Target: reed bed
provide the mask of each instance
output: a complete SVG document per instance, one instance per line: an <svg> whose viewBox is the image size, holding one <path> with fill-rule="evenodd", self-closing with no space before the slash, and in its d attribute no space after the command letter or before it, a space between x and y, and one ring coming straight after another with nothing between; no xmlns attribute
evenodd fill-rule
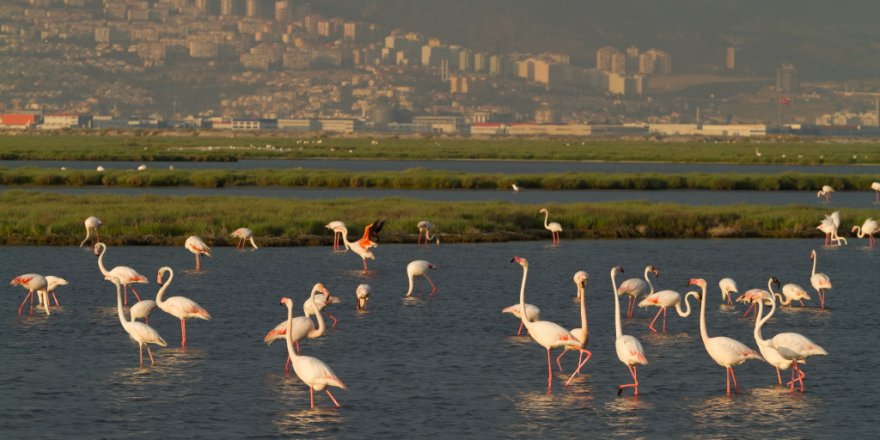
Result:
<svg viewBox="0 0 880 440"><path fill-rule="evenodd" d="M112 244L137 245L181 245L188 235L198 234L214 246L234 243L228 234L242 225L251 228L262 245L288 246L330 244L333 235L322 226L332 220L343 220L348 224L351 238L359 236L365 225L379 218L387 219L381 242L415 242L417 221L429 219L434 223L443 242L480 242L547 239L549 234L543 227L543 218L537 210L547 206L553 220L563 224L563 239L601 238L711 238L734 237L791 238L822 237L815 227L827 212L821 208L798 206L781 207L748 205L726 206L694 206L640 202L583 203L540 206L495 202L431 202L399 198L314 201L212 196L161 197L157 196L71 195L14 190L0 194L3 213L0 217L0 244L77 245L84 236L83 219L96 214L105 222L101 230L102 239ZM844 231L875 213L867 209L841 209Z"/></svg>
<svg viewBox="0 0 880 440"><path fill-rule="evenodd" d="M428 138L371 138L319 137L286 132L238 133L211 131L152 130L116 132L75 130L34 134L0 134L0 160L119 160L142 161L230 161L249 158L276 158L299 159L307 158L431 160L446 159L618 161L739 163L746 164L880 164L880 149L877 142L867 141L851 142L834 140L789 138L781 139L698 139L686 141L646 138L626 140L596 138L586 139L516 139Z"/></svg>
<svg viewBox="0 0 880 440"><path fill-rule="evenodd" d="M167 187L188 186L207 188L239 186L327 188L447 189L509 189L514 182L522 188L557 190L587 190L594 189L639 190L691 189L706 190L792 190L818 190L824 185L830 185L837 190L867 190L878 177L871 175L821 175L790 172L778 174L698 173L672 174L646 173L580 173L512 174L489 173L481 174L429 170L417 168L401 171L381 171L355 172L339 170L284 170L272 169L250 170L151 170L138 171L112 170L99 172L92 170L64 170L33 168L0 169L0 185L15 186L73 186Z"/></svg>

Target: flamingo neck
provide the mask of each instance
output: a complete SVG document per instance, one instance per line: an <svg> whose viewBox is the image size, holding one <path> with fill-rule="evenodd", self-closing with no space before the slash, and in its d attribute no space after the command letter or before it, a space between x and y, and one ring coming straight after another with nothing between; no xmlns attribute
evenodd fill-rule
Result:
<svg viewBox="0 0 880 440"><path fill-rule="evenodd" d="M706 287L704 283L701 287L702 289L701 307L700 320L700 328L701 338L705 344L709 342L709 337L707 332L706 321L705 314L706 316L706 301L707 303Z"/></svg>
<svg viewBox="0 0 880 440"><path fill-rule="evenodd" d="M545 229L549 229L548 219L549 217L549 211L546 211L545 209L545 214L544 225Z"/></svg>
<svg viewBox="0 0 880 440"><path fill-rule="evenodd" d="M617 292L618 291L616 283L616 270L612 269L611 275L611 279L613 287L613 291L615 311L615 333L617 338L620 338L622 335L622 326L620 318L620 307Z"/></svg>
<svg viewBox="0 0 880 440"><path fill-rule="evenodd" d="M527 329L531 329L531 321L527 319L527 315L525 307L525 290L527 277L528 267L523 265L523 275L521 284L520 297L520 317L523 324Z"/></svg>
<svg viewBox="0 0 880 440"><path fill-rule="evenodd" d="M287 346L288 354L292 360L298 357L293 347L292 335L293 319L293 307L292 302L288 300L286 304L288 311L287 325L286 338L285 336Z"/></svg>
<svg viewBox="0 0 880 440"><path fill-rule="evenodd" d="M692 296L696 298L697 294L694 292L688 292L685 296L683 301L685 304L685 308L686 309L682 310L681 305L681 301L675 304L677 314L681 317L686 317L690 316L691 312L691 306L688 299Z"/></svg>
<svg viewBox="0 0 880 440"><path fill-rule="evenodd" d="M414 276L412 272L408 271L407 273L408 277L409 287L407 292L405 296L408 297L412 296L412 294L414 286Z"/></svg>
<svg viewBox="0 0 880 440"><path fill-rule="evenodd" d="M861 226L856 226L857 230L857 237L859 238L863 238L865 234Z"/></svg>
<svg viewBox="0 0 880 440"><path fill-rule="evenodd" d="M314 337L318 337L324 334L325 328L325 323L322 316L320 309L315 301L315 289L313 289L310 296L310 300L316 312L316 318L318 322L318 329L314 332L313 332L308 336ZM329 303L329 294L326 294L327 300Z"/></svg>
<svg viewBox="0 0 880 440"><path fill-rule="evenodd" d="M164 304L164 295L168 287L173 279L174 273L171 268L166 266L159 269L160 274L168 273L169 277L165 283L163 283L160 289L157 294L156 301L157 305L161 305Z"/></svg>
<svg viewBox="0 0 880 440"><path fill-rule="evenodd" d="M763 326L772 316L775 312L776 309L775 304L775 300L771 295L771 308L767 315L763 317L763 301L759 300L758 303L758 313L755 326L754 333L754 337L756 341L759 345L765 346L769 346L769 341L763 339L761 332Z"/></svg>
<svg viewBox="0 0 880 440"><path fill-rule="evenodd" d="M258 247L255 243L252 235L250 238L249 236L249 240L254 249L258 249Z"/></svg>
<svg viewBox="0 0 880 440"><path fill-rule="evenodd" d="M649 278L650 267L646 267L644 273L644 278L646 281L648 285L650 290L649 294L653 294L654 292L654 287Z"/></svg>
<svg viewBox="0 0 880 440"><path fill-rule="evenodd" d="M813 263L811 276L813 276L816 274L817 256L815 252L815 250L812 255L813 257Z"/></svg>
<svg viewBox="0 0 880 440"><path fill-rule="evenodd" d="M121 284L117 281L113 283L116 285L117 295L117 307L118 317L124 329L128 323L126 319L123 311L122 298L122 291Z"/></svg>
<svg viewBox="0 0 880 440"><path fill-rule="evenodd" d="M102 273L102 274L106 276L110 274L110 273L106 268L104 265L103 260L104 255L107 249L106 245L99 243L99 245L101 249L98 260L98 264L99 268Z"/></svg>
<svg viewBox="0 0 880 440"><path fill-rule="evenodd" d="M771 294L771 300L773 300L775 305L775 298L779 297L780 304L786 306L790 304L791 303L791 299L785 298L780 294L774 291L773 288L773 283L770 281L768 281L768 289Z"/></svg>

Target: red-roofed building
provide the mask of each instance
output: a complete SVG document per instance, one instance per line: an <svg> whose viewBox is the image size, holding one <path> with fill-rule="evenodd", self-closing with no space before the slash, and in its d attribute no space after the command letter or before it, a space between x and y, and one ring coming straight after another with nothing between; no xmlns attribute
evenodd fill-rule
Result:
<svg viewBox="0 0 880 440"><path fill-rule="evenodd" d="M0 125L3 128L24 129L33 128L37 125L39 118L37 114L2 114L0 117Z"/></svg>

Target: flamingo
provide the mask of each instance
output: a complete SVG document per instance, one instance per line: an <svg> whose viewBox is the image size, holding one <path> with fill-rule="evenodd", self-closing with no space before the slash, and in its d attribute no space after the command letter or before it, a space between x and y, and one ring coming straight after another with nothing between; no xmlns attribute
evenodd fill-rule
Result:
<svg viewBox="0 0 880 440"><path fill-rule="evenodd" d="M738 288L735 281L731 278L724 278L719 281L719 286L721 290L722 298L728 301L728 305L733 305L730 294L731 292L738 293Z"/></svg>
<svg viewBox="0 0 880 440"><path fill-rule="evenodd" d="M631 278L624 281L616 291L618 295L629 295L629 300L627 308L627 318L632 318L635 301L636 298L644 294L654 294L654 288L648 276L649 273L653 273L655 277L659 277L659 270L651 265L645 266L644 276L644 280L637 278Z"/></svg>
<svg viewBox="0 0 880 440"><path fill-rule="evenodd" d="M369 249L369 248L378 246L377 242L379 233L384 225L385 220L377 220L370 224L365 227L363 237L357 242L365 249Z"/></svg>
<svg viewBox="0 0 880 440"><path fill-rule="evenodd" d="M185 244L185 248L194 254L196 258L196 272L200 272L200 255L204 254L208 257L211 257L211 249L204 242L200 237L196 236L191 236L187 238Z"/></svg>
<svg viewBox="0 0 880 440"><path fill-rule="evenodd" d="M771 309L767 316L757 322L754 332L755 338L759 348L766 347L776 352L779 356L790 364L792 368L792 380L788 383L790 387L790 392L794 392L794 383L799 381L801 393L805 391L804 379L806 375L797 364L804 363L807 357L815 355L828 355L826 350L806 337L798 333L788 332L778 334L769 340L761 338L761 328L775 311L775 300L771 299ZM763 302L758 301L758 314L762 315ZM781 385L781 376L777 367L778 379Z"/></svg>
<svg viewBox="0 0 880 440"><path fill-rule="evenodd" d="M586 311L585 288L589 279L589 275L584 271L578 271L573 278L577 280L578 296L580 305L581 327L570 330L570 335L579 342L582 349L587 345L589 339L587 313ZM557 365L562 372L561 360L565 353L572 350L571 345L565 345L563 350L557 358ZM579 354L578 365L581 365L585 353L591 353L588 351L581 351ZM569 379L566 383L566 385L572 380L579 370L579 368Z"/></svg>
<svg viewBox="0 0 880 440"><path fill-rule="evenodd" d="M348 233L347 229L344 226L339 229L341 230L343 243L346 248L352 250L356 254L362 258L364 274L367 272L367 266L366 259L375 259L375 255L370 251L368 247L364 247L360 242L364 239L354 242L350 242L347 237ZM370 247L376 246L373 242Z"/></svg>
<svg viewBox="0 0 880 440"><path fill-rule="evenodd" d="M760 152L758 147L755 148L755 153L756 157L760 158L762 155L762 153Z"/></svg>
<svg viewBox="0 0 880 440"><path fill-rule="evenodd" d="M324 334L326 327L321 313L316 313L319 328L315 329L313 321L309 318L304 316L293 318L292 342L296 345L297 353L300 350L299 341L306 338L312 339L320 337ZM283 321L265 335L264 342L270 345L274 340L286 338L287 334L291 333L288 322ZM329 292L321 283L317 283L313 287L310 295L310 299L314 297L317 292L323 292L329 296ZM289 371L289 367L292 357L288 357L284 366L285 373Z"/></svg>
<svg viewBox="0 0 880 440"><path fill-rule="evenodd" d="M755 324L754 336L760 352L764 359L766 361L776 369L778 384L782 386L781 370L785 370L791 367L792 362L784 358L774 349L762 343L761 328L766 321L775 313L775 307L771 309L767 316L762 318L763 314L763 296L757 296L763 293L768 293L760 289L752 289L746 293L747 301L758 302L758 315ZM775 301L771 301L771 305L775 305ZM794 380L794 371L792 371L792 377ZM771 277L771 283L775 279Z"/></svg>
<svg viewBox="0 0 880 440"><path fill-rule="evenodd" d="M664 290L649 295L639 303L639 307L647 307L652 306L660 308L648 328L654 333L657 333L653 326L655 322L659 317L662 312L664 318L663 323L663 333L666 334L666 313L668 307L674 307L678 315L683 318L688 317L691 313L691 307L688 298L692 296L700 301L699 293L693 291L686 293L684 300L686 309L682 311L681 304L681 296L678 292L671 290Z"/></svg>
<svg viewBox="0 0 880 440"><path fill-rule="evenodd" d="M880 224L876 221L870 218L867 218L861 227L857 226L853 226L851 232L856 233L858 238L862 238L867 234L869 238L869 246L875 246L875 240L873 236L876 233L880 230Z"/></svg>
<svg viewBox="0 0 880 440"><path fill-rule="evenodd" d="M533 322L540 320L540 310L538 307L531 304L523 304L526 312L526 319ZM521 319L520 306L518 303L507 307L501 310L502 313L509 313L516 317L517 319ZM521 321L517 333L519 337L524 326Z"/></svg>
<svg viewBox="0 0 880 440"><path fill-rule="evenodd" d="M313 299L311 297L305 301L302 306L305 316L309 317L316 314L318 310L324 311L333 322L331 329L337 327L338 319L324 309L331 304L336 304L341 303L341 299L339 297L330 295L328 294L320 293L315 295Z"/></svg>
<svg viewBox="0 0 880 440"><path fill-rule="evenodd" d="M547 387L548 395L552 390L552 369L550 352L552 348L560 348L564 347L579 351L583 354L586 354L586 359L578 365L575 371L566 383L566 385L578 374L581 368L592 356L591 352L581 347L581 343L564 328L557 324L549 321L528 321L525 311L525 288L528 270L528 262L525 258L515 257L510 261L520 264L523 269L523 275L520 294L520 317L521 321L528 331L531 338L546 349L548 370Z"/></svg>
<svg viewBox="0 0 880 440"><path fill-rule="evenodd" d="M346 225L341 221L332 221L327 224L324 227L334 232L334 242L333 247L334 251L339 250L340 236L344 233L341 231L346 230L347 235ZM344 249L348 250L348 246L346 244Z"/></svg>
<svg viewBox="0 0 880 440"><path fill-rule="evenodd" d="M102 225L102 221L98 217L94 216L91 216L85 219L84 223L87 233L85 239L81 242L80 247L83 247L90 237L93 230L95 234L95 241L99 242L100 240L97 229Z"/></svg>
<svg viewBox="0 0 880 440"><path fill-rule="evenodd" d="M56 307L60 305L55 294L55 290L60 286L69 284L67 280L59 277L49 275L45 277L47 283L47 287L45 291L38 291L38 298L41 305L44 301L48 301L48 295L51 294L55 302Z"/></svg>
<svg viewBox="0 0 880 440"><path fill-rule="evenodd" d="M549 213L547 209L543 208L539 212L545 215L544 225L545 229L551 231L552 237L552 241L554 245L559 245L559 233L563 230L561 225L556 222L551 222L548 224Z"/></svg>
<svg viewBox="0 0 880 440"><path fill-rule="evenodd" d="M724 336L709 337L706 327L705 313L707 300L706 295L706 280L694 278L690 280L689 285L696 285L702 289L702 294L700 324L701 337L708 353L715 362L726 369L727 385L727 395L730 395L730 380L733 379L735 392L739 394L739 388L734 372L733 367L741 364L750 359L763 360L760 354L738 341Z"/></svg>
<svg viewBox="0 0 880 440"><path fill-rule="evenodd" d="M438 267L424 260L414 260L407 265L407 273L409 284L409 288L405 296L407 297L411 297L413 293L414 283L414 277L419 276L424 276L425 278L431 286L431 292L429 296L433 296L436 292L437 288L427 274L428 271L437 269Z"/></svg>
<svg viewBox="0 0 880 440"><path fill-rule="evenodd" d="M166 341L161 337L157 331L148 325L140 322L126 320L124 315L122 301L122 295L123 285L119 279L111 275L107 275L104 279L112 282L116 285L117 295L117 310L120 323L129 336L139 344L139 362L140 368L143 368L143 349L145 344L150 358L151 366L156 366L150 349L149 344L155 344L163 347L167 346Z"/></svg>
<svg viewBox="0 0 880 440"><path fill-rule="evenodd" d="M623 274L623 267L616 266L611 269L611 278L613 289L615 308L615 347L618 358L628 369L634 382L630 384L622 384L618 386L618 395L621 395L625 388L634 388L634 396L638 396L638 388L639 384L637 374L637 365L649 365L645 356L643 347L638 339L632 336L623 334L620 316L620 308L617 296L618 288L616 284L616 276L618 272Z"/></svg>
<svg viewBox="0 0 880 440"><path fill-rule="evenodd" d="M253 232L251 229L242 227L235 230L231 235L233 237L238 239L238 242L236 246L237 249L243 249L246 241L249 240L253 248L254 249L258 249L258 246L254 243Z"/></svg>
<svg viewBox="0 0 880 440"><path fill-rule="evenodd" d="M367 307L367 303L371 292L371 287L367 284L359 284L356 289L356 310L361 311L365 311Z"/></svg>
<svg viewBox="0 0 880 440"><path fill-rule="evenodd" d="M515 183L512 183L511 185L511 189L515 192L519 192L521 188Z"/></svg>
<svg viewBox="0 0 880 440"><path fill-rule="evenodd" d="M817 198L820 198L824 197L825 201L826 204L830 202L831 193L835 192L834 188L828 185L823 185L821 190L817 193Z"/></svg>
<svg viewBox="0 0 880 440"><path fill-rule="evenodd" d="M792 283L787 283L782 288L782 294L779 299L780 305L787 306L793 301L799 301L801 306L804 307L803 300L811 300L810 295L799 285Z"/></svg>
<svg viewBox="0 0 880 440"><path fill-rule="evenodd" d="M573 276L573 281L576 286L577 291L576 298L578 301L585 290L583 284L589 276L585 271L577 271Z"/></svg>
<svg viewBox="0 0 880 440"><path fill-rule="evenodd" d="M310 408L314 409L314 390L318 391L325 390L327 394L337 407L341 407L338 402L326 387L328 386L335 386L344 389L348 388L325 363L316 358L308 356L300 356L294 351L292 334L294 333L293 312L293 301L289 298L282 298L280 302L287 307L288 312L286 338L288 354L295 373L302 382L309 386L310 392Z"/></svg>
<svg viewBox="0 0 880 440"><path fill-rule="evenodd" d="M811 250L811 259L813 262L812 271L810 281L812 286L818 293L820 301L820 308L824 310L825 296L825 290L832 289L832 284L830 279L825 273L816 273L817 257L816 250Z"/></svg>
<svg viewBox="0 0 880 440"><path fill-rule="evenodd" d="M99 256L98 261L98 265L100 272L106 277L110 276L119 280L123 287L124 295L124 304L127 305L127 288L129 286L139 302L141 299L132 284L139 283L149 284L146 277L140 274L135 270L126 266L115 266L112 270L108 271L103 263L103 257L107 250L107 245L100 242L94 246L94 253Z"/></svg>
<svg viewBox="0 0 880 440"><path fill-rule="evenodd" d="M186 327L185 323L187 318L197 318L205 320L211 320L211 316L209 312L197 303L183 296L175 296L164 300L164 295L167 289L173 280L174 274L173 270L169 266L165 266L158 269L157 282L161 286L156 298L156 303L159 308L165 312L179 319L181 326L181 348L186 348ZM163 283L163 277L165 273L169 274L168 281Z"/></svg>
<svg viewBox="0 0 880 440"><path fill-rule="evenodd" d="M840 245L841 240L846 245L846 239L842 237L839 237L837 231L840 225L839 211L835 211L830 215L826 215L825 217L816 228L826 234L825 245L830 245L833 240L836 245Z"/></svg>
<svg viewBox="0 0 880 440"><path fill-rule="evenodd" d="M129 308L129 313L131 321L135 321L137 319L144 319L144 322L148 324L148 317L157 307L157 303L152 300L147 299L139 301Z"/></svg>
<svg viewBox="0 0 880 440"><path fill-rule="evenodd" d="M753 309L756 309L756 306L759 300L768 306L775 296L781 296L781 295L773 291L773 283L780 284L776 278L771 278L768 282L768 290L760 289L758 288L749 290L737 298L736 302L750 303L749 307L743 315L743 317L748 316ZM756 320L759 318L756 311Z"/></svg>
<svg viewBox="0 0 880 440"><path fill-rule="evenodd" d="M28 293L18 309L18 314L21 315L25 304L30 298L31 302L29 315L33 315L33 294L36 290L40 296L39 292L47 289L48 284L46 278L41 275L33 273L29 273L15 277L11 280L10 285L15 286L19 285L28 290ZM49 315L48 301L44 301L43 304L47 315Z"/></svg>
<svg viewBox="0 0 880 440"><path fill-rule="evenodd" d="M880 203L880 182L873 182L871 185L871 189L875 191L875 203Z"/></svg>
<svg viewBox="0 0 880 440"><path fill-rule="evenodd" d="M427 246L429 241L435 241L438 246L440 243L439 237L435 236L430 236L432 230L434 226L431 222L426 220L421 220L423 221L418 222L417 226L419 230L419 234L417 243L421 243L422 234L424 233L425 237L425 246Z"/></svg>

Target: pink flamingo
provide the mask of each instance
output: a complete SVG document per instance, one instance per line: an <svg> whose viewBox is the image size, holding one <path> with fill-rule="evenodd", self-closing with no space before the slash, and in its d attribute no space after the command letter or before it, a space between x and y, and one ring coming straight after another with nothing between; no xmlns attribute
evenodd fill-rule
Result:
<svg viewBox="0 0 880 440"><path fill-rule="evenodd" d="M707 300L706 295L706 280L694 278L690 280L689 285L694 285L702 288L702 294L700 324L701 338L708 353L715 362L726 369L727 379L727 395L730 395L730 380L733 379L735 392L738 394L740 389L736 380L733 367L741 364L750 359L763 360L760 354L738 341L724 336L708 337L705 314Z"/></svg>
<svg viewBox="0 0 880 440"><path fill-rule="evenodd" d="M346 248L353 251L356 254L362 258L363 264L363 269L364 273L368 272L366 259L375 259L375 255L368 249L378 245L368 240L369 242L365 248L362 243L364 239L354 242L349 242L347 236L348 232L344 225L341 229L343 243ZM365 233L365 237L367 237L369 233Z"/></svg>
<svg viewBox="0 0 880 440"><path fill-rule="evenodd" d="M293 318L292 340L296 347L297 352L300 352L299 341L306 338L312 339L320 337L325 333L325 324L323 319L321 313L316 313L318 324L318 328L316 329L313 322L310 318L304 316ZM265 335L264 341L269 345L276 340L285 338L290 331L287 321L283 321ZM314 298L316 292L323 292L329 296L329 292L321 283L317 283L313 287L309 298ZM288 373L291 359L289 356L285 364L284 371Z"/></svg>
<svg viewBox="0 0 880 440"><path fill-rule="evenodd" d="M87 233L85 239L81 242L80 247L83 247L90 237L93 230L95 234L95 242L101 242L98 233L98 228L102 225L102 221L97 217L91 216L85 219L84 223Z"/></svg>
<svg viewBox="0 0 880 440"><path fill-rule="evenodd" d="M637 278L631 278L624 281L616 291L618 295L629 295L629 300L627 308L627 318L632 318L636 298L645 294L654 294L654 288L648 276L649 273L653 273L655 277L659 277L659 270L651 265L645 266L644 275L644 280Z"/></svg>
<svg viewBox="0 0 880 440"><path fill-rule="evenodd" d="M165 312L179 319L181 326L181 348L186 348L186 319L193 318L197 318L205 320L211 320L211 316L209 312L194 301L182 296L175 296L164 300L164 295L173 280L174 272L170 267L165 266L158 269L157 282L161 287L156 298L156 303L159 308ZM168 280L163 285L163 277L165 273L169 274Z"/></svg>
<svg viewBox="0 0 880 440"><path fill-rule="evenodd" d="M581 326L570 331L571 336L579 342L582 349L587 345L589 339L587 313L586 311L585 288L589 279L589 275L584 271L578 271L573 278L577 285L580 308ZM558 356L556 362L562 372L561 359L567 352L572 350L571 345L564 345L562 353ZM591 353L585 350L579 353L578 365L581 365L585 353ZM580 369L578 369L566 383L566 385L570 382Z"/></svg>
<svg viewBox="0 0 880 440"><path fill-rule="evenodd" d="M187 238L185 244L185 248L194 254L196 258L196 272L200 272L200 255L206 255L207 257L211 257L211 249L206 245L202 239L196 236L191 236Z"/></svg>
<svg viewBox="0 0 880 440"><path fill-rule="evenodd" d="M252 245L253 249L258 249L258 246L255 244L253 236L254 235L252 230L248 228L243 227L235 230L231 235L231 236L239 240L236 245L236 249L243 249L245 242L249 240L251 245Z"/></svg>
<svg viewBox="0 0 880 440"><path fill-rule="evenodd" d="M817 257L816 250L811 250L811 259L813 262L812 271L810 280L812 286L818 293L820 301L820 308L824 310L825 296L825 291L833 288L830 278L825 273L816 273Z"/></svg>
<svg viewBox="0 0 880 440"><path fill-rule="evenodd" d="M844 245L848 243L845 238L838 235L838 229L840 225L840 220L839 211L835 211L831 214L825 216L825 217L816 228L825 233L825 245L831 245L833 241L835 246L836 245L840 246L842 241Z"/></svg>
<svg viewBox="0 0 880 440"><path fill-rule="evenodd" d="M307 356L300 356L294 351L293 344L293 303L290 298L282 298L280 303L287 307L288 313L286 339L289 358L293 366L294 371L300 380L310 387L310 408L314 409L314 390L318 391L325 390L327 394L337 407L341 406L326 387L329 386L335 386L343 389L347 389L346 385L339 379L330 367L323 362L316 358Z"/></svg>
<svg viewBox="0 0 880 440"><path fill-rule="evenodd" d="M316 314L318 310L324 311L333 322L331 329L335 328L338 322L337 318L324 309L329 305L341 303L341 299L337 296L327 295L320 293L314 296L314 298L307 299L302 306L305 316L309 317Z"/></svg>
<svg viewBox="0 0 880 440"><path fill-rule="evenodd" d="M544 225L545 229L551 231L553 245L560 245L560 239L559 235L563 230L561 225L557 222L551 222L548 224L549 213L547 209L543 208L538 212L545 215Z"/></svg>
<svg viewBox="0 0 880 440"><path fill-rule="evenodd" d="M327 224L324 227L334 232L334 242L333 247L334 251L339 250L340 239L343 234L343 230L347 234L346 224L341 221L332 221ZM348 250L348 246L346 244L345 249Z"/></svg>
<svg viewBox="0 0 880 440"><path fill-rule="evenodd" d="M26 289L28 289L28 293L18 309L18 314L21 315L25 304L30 298L30 308L29 315L33 315L33 294L36 290L38 292L46 290L48 284L46 278L41 275L33 273L29 273L15 277L11 280L10 285L15 286L20 285ZM48 301L44 301L45 310L47 315L49 315Z"/></svg>
<svg viewBox="0 0 880 440"><path fill-rule="evenodd" d="M122 303L122 284L118 278L111 276L106 276L105 279L111 281L116 285L117 295L117 310L120 323L129 336L139 344L139 362L140 368L143 368L143 349L145 344L149 355L152 366L156 366L148 344L155 344L163 347L167 346L166 341L161 337L157 331L148 325L140 322L126 320L124 315Z"/></svg>
<svg viewBox="0 0 880 440"><path fill-rule="evenodd" d="M652 327L662 312L663 316L663 324L662 328L665 335L666 331L666 315L668 307L674 307L678 315L683 318L688 317L691 313L691 306L687 298L692 296L699 300L700 298L699 293L691 291L686 294L684 300L686 310L682 310L681 303L682 301L680 293L670 290L664 290L651 294L639 303L639 307L647 307L652 306L660 308L657 313L649 325L649 329L654 333L658 332Z"/></svg>
<svg viewBox="0 0 880 440"><path fill-rule="evenodd" d="M738 293L738 288L735 281L731 278L724 278L719 281L719 286L722 295L722 299L727 301L728 305L733 305L732 299L730 293Z"/></svg>
<svg viewBox="0 0 880 440"><path fill-rule="evenodd" d="M809 294L805 290L805 289L798 285L793 283L789 283L782 286L782 291L784 298L780 298L780 305L787 306L793 301L799 301L802 308L804 305L803 301L806 300L808 301L812 299Z"/></svg>
<svg viewBox="0 0 880 440"><path fill-rule="evenodd" d="M870 218L865 220L862 226L853 226L851 230L852 233L857 233L857 238L863 238L866 234L869 239L869 246L874 248L875 244L875 240L873 236L876 233L880 230L880 225L878 225L878 222Z"/></svg>
<svg viewBox="0 0 880 440"><path fill-rule="evenodd" d="M824 196L825 202L827 205L830 201L831 193L835 192L834 188L828 185L823 185L821 190L817 193L817 198L823 198Z"/></svg>
<svg viewBox="0 0 880 440"><path fill-rule="evenodd" d="M419 236L418 234L417 244L421 244L422 235L424 234L425 238L424 243L426 247L430 241L434 241L438 245L440 244L440 240L436 235L432 236L430 235L432 231L434 226L431 222L426 220L421 220L423 221L418 222L417 227L419 230Z"/></svg>
<svg viewBox="0 0 880 440"><path fill-rule="evenodd" d="M547 353L548 376L547 381L547 389L548 395L552 390L552 369L550 352L552 348L569 348L573 350L577 350L586 355L586 359L578 365L575 371L566 383L566 385L578 374L581 368L588 361L592 355L589 351L581 347L581 342L577 340L574 336L562 327L555 323L548 321L528 321L522 310L525 308L525 288L528 270L528 262L525 258L515 257L511 261L521 265L523 269L523 276L520 295L521 321L525 326L528 331L531 338L546 349Z"/></svg>
<svg viewBox="0 0 880 440"><path fill-rule="evenodd" d="M431 286L431 292L429 296L433 296L436 292L437 288L427 274L428 271L437 269L438 267L424 260L414 260L407 265L407 273L409 284L409 289L405 296L407 297L411 297L413 293L414 283L414 277L419 276L423 276Z"/></svg>
<svg viewBox="0 0 880 440"><path fill-rule="evenodd" d="M627 366L633 380L632 384L622 384L618 386L618 395L621 395L625 388L634 388L634 396L638 396L638 386L637 365L648 365L644 350L639 340L632 336L623 334L620 316L620 307L617 295L618 289L616 283L616 276L618 272L623 273L623 267L616 266L611 269L611 279L614 293L615 313L615 347L618 358L623 364Z"/></svg>
<svg viewBox="0 0 880 440"><path fill-rule="evenodd" d="M117 266L108 271L103 263L103 257L107 250L107 245L100 242L94 246L95 255L99 255L98 262L99 269L105 277L111 277L119 279L124 291L124 304L127 305L127 288L129 286L139 302L141 299L132 284L139 283L148 284L147 278L128 266Z"/></svg>
<svg viewBox="0 0 880 440"><path fill-rule="evenodd" d="M763 323L771 317L775 311L775 307L771 309L767 316L762 319L763 313L764 293L769 293L761 289L753 289L745 293L747 301L758 303L758 316L755 322L754 336L760 352L766 362L775 367L777 375L778 384L782 386L781 370L785 370L791 367L792 361L785 359L773 348L761 343L762 338L760 334ZM778 280L774 278L770 278L770 282L778 284ZM792 369L792 380L795 380L795 371ZM775 306L775 300L770 304Z"/></svg>

